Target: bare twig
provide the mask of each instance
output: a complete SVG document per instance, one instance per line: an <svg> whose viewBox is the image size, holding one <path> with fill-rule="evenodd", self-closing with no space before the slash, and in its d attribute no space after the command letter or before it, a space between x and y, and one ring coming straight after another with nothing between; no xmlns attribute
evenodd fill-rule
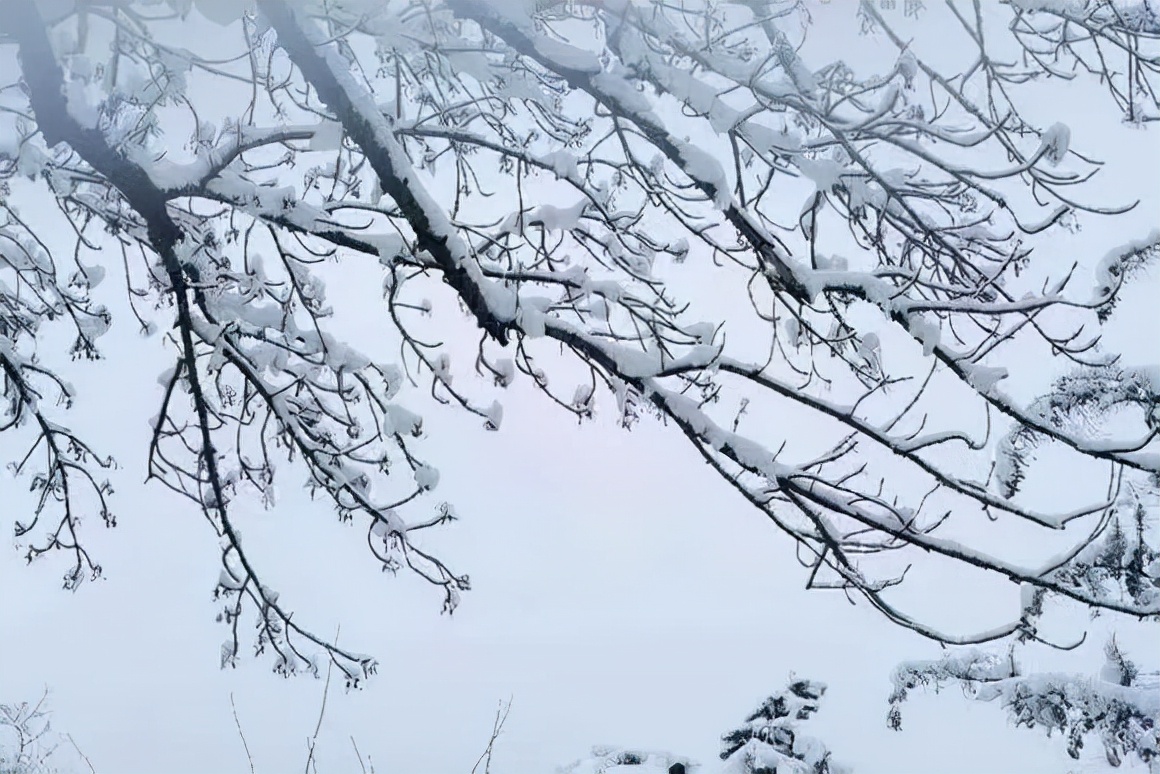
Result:
<svg viewBox="0 0 1160 774"><path fill-rule="evenodd" d="M490 774L490 765L495 744L501 732L510 711L512 699L510 696L506 703L501 701L497 709L493 723L493 729L483 752L471 770L471 774L475 774L482 763L483 766L483 774Z"/></svg>
<svg viewBox="0 0 1160 774"><path fill-rule="evenodd" d="M88 756L80 749L70 733L66 733L65 735L78 754L85 762L92 774L96 774L96 770Z"/></svg>
<svg viewBox="0 0 1160 774"><path fill-rule="evenodd" d="M239 719L234 700L233 691L230 694L230 702L236 727L244 747L246 755L250 768L252 774L255 769L253 759Z"/></svg>
<svg viewBox="0 0 1160 774"><path fill-rule="evenodd" d="M369 774L374 774L374 768L369 755L367 757L367 763L364 763L363 758L359 750L355 739L353 735L350 735L350 740L360 764L363 774L368 774L368 763L369 765Z"/></svg>
<svg viewBox="0 0 1160 774"><path fill-rule="evenodd" d="M308 741L308 756L306 761L305 772L309 774L312 768L316 773L317 769L314 759L314 754L317 740L324 718L333 666L333 660L327 664L327 671L318 719L312 736ZM337 630L333 642L337 646L341 625Z"/></svg>

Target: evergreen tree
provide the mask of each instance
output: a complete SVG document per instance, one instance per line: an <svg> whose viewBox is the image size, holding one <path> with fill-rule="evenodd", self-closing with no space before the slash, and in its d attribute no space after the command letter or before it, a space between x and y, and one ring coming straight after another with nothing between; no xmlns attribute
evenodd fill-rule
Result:
<svg viewBox="0 0 1160 774"><path fill-rule="evenodd" d="M724 771L730 774L849 774L850 769L835 763L825 745L815 738L801 734L798 726L819 709L820 700L826 691L826 684L815 681L797 680L791 682L785 691L771 696L737 728L723 735L721 757L726 763Z"/></svg>

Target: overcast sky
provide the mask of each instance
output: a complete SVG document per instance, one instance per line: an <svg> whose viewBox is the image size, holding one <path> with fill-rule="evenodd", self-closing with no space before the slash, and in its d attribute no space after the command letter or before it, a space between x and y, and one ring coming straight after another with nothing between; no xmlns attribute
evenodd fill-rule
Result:
<svg viewBox="0 0 1160 774"><path fill-rule="evenodd" d="M311 503L291 477L280 484L278 506L269 512L240 501L244 537L271 584L314 632L341 632L340 643L380 659L380 673L360 692L333 685L316 755L320 772L358 771L350 736L381 772L469 772L487 740L498 701L512 698L511 711L492 766L498 772L551 772L602 744L669 750L713 766L724 733L794 674L829 684L821 712L804 726L860 774L1101 771L1102 753L1094 739L1079 764L1066 757L1063 742L1009 726L1000 708L964 700L955 689L939 696L918 694L904 707L904 732L885 730L890 670L902 659L937 658L939 648L835 593L808 592L789 540L737 496L672 430L648 418L629 433L615 427L608 398L597 421L578 427L519 379L507 394L502 432L484 432L477 418L413 398L429 438L421 450L442 472L436 498L453 502L462 520L427 537L453 569L470 572L474 587L453 617L439 615L440 593L412 577L382 575L366 554L362 529L338 526L330 509ZM155 376L171 364L158 339L141 340L124 314L102 343L105 361L70 366L79 393L72 427L117 459L117 530L91 529L89 541L107 576L72 595L58 590L61 565L54 556L26 568L17 550L0 550L0 702L34 699L47 685L56 729L69 732L101 773L249 771L230 705L231 693L258 773L301 769L319 709L322 681L276 678L267 659L244 658L236 671L217 668L224 628L215 624L211 592L219 573L216 538L196 511L157 484L142 488L150 419L161 397ZM1085 274L1110 247L1147 232L1160 208L1157 182L1139 173L1159 160L1156 132L1123 127L1099 91L1064 92L1048 87L1029 116L1072 125L1074 145L1108 162L1096 192L1144 201L1133 213L1110 220L1082 219L1083 230L1043 246L1037 260L1083 263ZM968 630L1000 623L1016 611L1018 590L1004 583L982 590L936 572L908 598ZM354 344L377 353L378 273L371 267L334 277L329 296ZM1160 292L1155 269L1125 299L1107 340L1130 363L1155 363L1155 313L1149 294ZM852 4L834 2L816 14L818 44L871 62L880 43L853 35ZM1071 655L1028 651L1025 665L1096 673L1111 619L1091 622L1089 643ZM1050 460L1036 485L1044 507L1072 506L1065 483L1076 473ZM1148 630L1122 624L1120 641L1149 668ZM0 478L3 519L13 518L8 503L27 503L27 481ZM780 418L789 436L812 433L807 416ZM940 21L932 14L915 30L937 45ZM1080 617L1059 626L1074 635L1087 623ZM5 459L14 448L0 435Z"/></svg>

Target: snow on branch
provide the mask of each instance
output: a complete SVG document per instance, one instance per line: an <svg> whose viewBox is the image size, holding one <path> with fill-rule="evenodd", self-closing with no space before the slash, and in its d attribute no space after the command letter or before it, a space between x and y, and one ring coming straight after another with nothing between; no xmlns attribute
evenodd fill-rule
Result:
<svg viewBox="0 0 1160 774"><path fill-rule="evenodd" d="M1112 638L1105 649L1106 661L1098 676L1090 677L1053 673L1023 674L1012 651L1003 654L971 648L953 653L940 660L907 662L899 666L893 675L894 690L890 698L889 727L899 731L902 726L901 705L915 688L932 688L937 691L945 684L958 684L969 698L986 702L999 701L1016 727L1041 728L1051 737L1057 731L1066 740L1068 755L1077 760L1088 736L1097 736L1110 766L1117 767L1128 757L1136 757L1153 771L1160 770L1160 673L1145 674L1127 657Z"/></svg>
<svg viewBox="0 0 1160 774"><path fill-rule="evenodd" d="M337 649L295 623L249 561L235 523L244 496L271 505L290 467L342 522L361 523L376 566L418 573L452 611L471 584L415 537L456 517L449 502L425 507L441 476L425 452L422 400L458 407L495 432L515 409L502 396L519 379L579 423L609 412L625 429L653 416L799 550L808 586L860 598L893 622L948 644L1037 636L1032 605L969 634L936 628L891 598L915 563L944 561L1099 610L1154 616L1154 532L1144 528L1160 466L1156 373L1121 366L1098 338L1121 292L1155 253L1156 233L1108 252L1091 278L1043 253L1046 236L1127 210L1131 202L1089 201L1100 165L1078 127L1032 125L1019 111L1020 77L1065 77L1048 53L1081 57L1130 114L1153 97L1150 26L1115 4L1008 3L1010 33L1029 54L1025 72L994 56L976 18L950 24L978 64L951 75L933 67L867 4L863 18L898 51L865 69L819 58L810 41L825 35L799 3L494 3L471 0L335 5L259 0L256 14L220 13L213 50L185 38L181 21L141 18L98 3L54 21L52 38L33 0L7 0L24 88L0 91L0 360L13 430L40 428L45 503L65 490L65 516L47 544L74 552L73 576L97 567L72 534L80 489L109 494L95 476L103 462L57 420L45 395L72 396L64 378L34 357L46 322L69 325L75 357L92 358L113 316L91 296L104 277L124 275L126 307L146 336L161 330L175 354L152 425L150 477L191 500L222 539L223 664L235 663L243 601L260 616L260 642L284 673L316 669L311 651L321 646L353 683L371 671L373 659ZM1023 493L1030 466L1046 443L1107 470L1107 489L1077 480L1067 506L1049 510ZM348 303L326 289L332 267L382 286L382 310L367 332L399 355L375 359L333 332ZM1015 522L1063 545L1043 566L970 538L971 523ZM1063 360L1069 373L1024 402L1007 386L1047 367L1035 355ZM1114 45L1130 57L1130 73L1105 73L1087 49ZM14 206L30 190L57 206L34 221ZM243 94L226 118L195 94Z"/></svg>

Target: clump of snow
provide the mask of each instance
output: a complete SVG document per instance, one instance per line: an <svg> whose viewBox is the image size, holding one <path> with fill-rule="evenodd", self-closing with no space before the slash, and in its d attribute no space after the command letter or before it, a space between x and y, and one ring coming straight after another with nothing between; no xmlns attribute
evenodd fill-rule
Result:
<svg viewBox="0 0 1160 774"><path fill-rule="evenodd" d="M375 536L385 541L392 536L401 534L406 531L406 525L393 508L388 510L375 513L375 519L370 532Z"/></svg>
<svg viewBox="0 0 1160 774"><path fill-rule="evenodd" d="M68 79L64 86L64 91L67 103L67 110L70 116L82 126L88 129L96 129L100 120L99 96L96 88L80 78Z"/></svg>
<svg viewBox="0 0 1160 774"><path fill-rule="evenodd" d="M494 368L497 373L495 379L497 386L503 387L507 387L514 381L516 370L514 363L510 358L501 358L494 364Z"/></svg>
<svg viewBox="0 0 1160 774"><path fill-rule="evenodd" d="M520 299L520 309L516 316L516 321L525 335L532 337L543 337L546 332L546 314L552 303L550 299L542 297L530 297Z"/></svg>
<svg viewBox="0 0 1160 774"><path fill-rule="evenodd" d="M924 358L931 356L940 343L941 327L921 314L911 314L908 318L908 326L911 333L922 345Z"/></svg>
<svg viewBox="0 0 1160 774"><path fill-rule="evenodd" d="M555 175L559 179L576 181L580 179L576 156L568 151L558 150L542 156L539 160L553 169Z"/></svg>
<svg viewBox="0 0 1160 774"><path fill-rule="evenodd" d="M1129 270L1154 255L1160 248L1160 229L1155 229L1142 239L1132 240L1109 251L1098 263L1095 269L1097 283L1091 302L1095 304L1105 302L1117 292Z"/></svg>
<svg viewBox="0 0 1160 774"><path fill-rule="evenodd" d="M598 280L589 282L587 287L591 293L596 294L611 303L616 303L620 301L623 289L619 282L608 280Z"/></svg>
<svg viewBox="0 0 1160 774"><path fill-rule="evenodd" d="M1018 426L1000 438L995 447L993 477L996 484L1004 497L1011 498L1017 493L1025 477L1028 458L1038 442L1038 436L1022 427Z"/></svg>
<svg viewBox="0 0 1160 774"><path fill-rule="evenodd" d="M803 330L797 318L790 316L785 319L783 325L784 331L789 344L796 349L801 346Z"/></svg>
<svg viewBox="0 0 1160 774"><path fill-rule="evenodd" d="M489 408L487 409L485 426L487 430L495 431L499 430L502 423L503 415L503 408L499 401L493 401Z"/></svg>
<svg viewBox="0 0 1160 774"><path fill-rule="evenodd" d="M753 147L754 151L761 154L775 153L792 154L801 150L802 142L802 136L796 132L784 129L776 130L756 122L754 119L741 124L739 132Z"/></svg>
<svg viewBox="0 0 1160 774"><path fill-rule="evenodd" d="M419 416L396 404L391 404L386 407L385 414L384 433L391 434L411 435L417 438L422 432L422 420Z"/></svg>
<svg viewBox="0 0 1160 774"><path fill-rule="evenodd" d="M106 275L105 268L100 264L86 265L78 259L77 263L79 271L75 278L78 283L82 283L89 289L94 289L100 285Z"/></svg>
<svg viewBox="0 0 1160 774"><path fill-rule="evenodd" d="M633 86L622 66L614 65L610 70L593 76L591 82L594 87L601 95L614 102L627 114L636 117L651 118L654 122L658 121L653 114L649 100Z"/></svg>
<svg viewBox="0 0 1160 774"><path fill-rule="evenodd" d="M819 198L816 193L808 196L802 206L798 221L804 236L808 239L813 239L814 231L815 211L819 203Z"/></svg>
<svg viewBox="0 0 1160 774"><path fill-rule="evenodd" d="M682 167L686 174L697 182L712 188L714 196L714 202L720 209L727 209L732 203L732 197L727 176L723 167L716 157L688 142L679 142L678 146L682 162Z"/></svg>
<svg viewBox="0 0 1160 774"><path fill-rule="evenodd" d="M881 212L887 207L888 197L880 182L874 180L870 180L854 177L843 181L847 189L849 200L848 206L852 210L868 207Z"/></svg>
<svg viewBox="0 0 1160 774"><path fill-rule="evenodd" d="M431 364L435 377L443 384L450 385L452 380L452 375L450 369L450 357L448 353L442 351Z"/></svg>
<svg viewBox="0 0 1160 774"><path fill-rule="evenodd" d="M905 48L897 60L896 67L899 73L908 87L913 85L913 81L917 74L918 69L917 60L911 49Z"/></svg>
<svg viewBox="0 0 1160 774"><path fill-rule="evenodd" d="M104 306L96 306L83 313L77 315L75 321L80 336L84 338L87 342L91 342L98 338L108 331L112 322L112 316Z"/></svg>
<svg viewBox="0 0 1160 774"><path fill-rule="evenodd" d="M40 136L36 136L20 144L16 162L16 167L19 174L29 179L35 179L43 173L50 160L50 156Z"/></svg>
<svg viewBox="0 0 1160 774"><path fill-rule="evenodd" d="M695 76L691 71L672 68L665 68L666 86L669 92L677 99L687 104L691 109L700 114L706 114L710 112L718 96L717 90Z"/></svg>
<svg viewBox="0 0 1160 774"><path fill-rule="evenodd" d="M592 386L586 383L582 383L576 387L571 403L572 407L579 411L584 412L590 411L594 394Z"/></svg>
<svg viewBox="0 0 1160 774"><path fill-rule="evenodd" d="M881 362L881 345L880 340L877 334L871 332L864 335L856 350L858 354L872 370L877 370Z"/></svg>
<svg viewBox="0 0 1160 774"><path fill-rule="evenodd" d="M1057 122L1041 135L1041 149L1045 156L1052 165L1058 164L1067 154L1070 141L1070 129L1067 125Z"/></svg>
<svg viewBox="0 0 1160 774"><path fill-rule="evenodd" d="M430 465L424 463L417 466L414 471L414 477L416 485L422 490L426 491L434 489L438 484L440 476L438 469Z"/></svg>
<svg viewBox="0 0 1160 774"><path fill-rule="evenodd" d="M841 176L847 169L834 160L825 158L811 159L804 156L795 156L794 163L806 178L814 182L817 190L824 193L830 192L841 183Z"/></svg>
<svg viewBox="0 0 1160 774"><path fill-rule="evenodd" d="M685 330L689 335L693 337L698 344L712 344L716 333L717 326L709 322L701 322L686 326Z"/></svg>
<svg viewBox="0 0 1160 774"><path fill-rule="evenodd" d="M848 271L848 259L842 256L836 255L828 256L820 253L816 255L817 270L821 271L834 272L844 272Z"/></svg>
<svg viewBox="0 0 1160 774"><path fill-rule="evenodd" d="M724 135L731 131L739 122L742 118L742 114L728 105L721 99L716 99L708 115L709 123L713 130L718 134Z"/></svg>
<svg viewBox="0 0 1160 774"><path fill-rule="evenodd" d="M568 231L577 227L589 203L588 199L584 198L567 207L559 207L549 204L545 204L533 209L527 219L532 224L538 223L548 230L553 231Z"/></svg>
<svg viewBox="0 0 1160 774"><path fill-rule="evenodd" d="M219 574L218 585L224 589L236 591L244 587L244 579L234 575L232 570L223 567Z"/></svg>
<svg viewBox="0 0 1160 774"><path fill-rule="evenodd" d="M969 384L981 394L987 395L993 391L998 382L1007 377L1009 372L1005 367L993 367L969 363L962 363L961 366Z"/></svg>
<svg viewBox="0 0 1160 774"><path fill-rule="evenodd" d="M573 70L588 74L596 74L601 72L603 68L598 54L543 35L532 33L529 36L536 51L541 57L551 61L561 69Z"/></svg>

